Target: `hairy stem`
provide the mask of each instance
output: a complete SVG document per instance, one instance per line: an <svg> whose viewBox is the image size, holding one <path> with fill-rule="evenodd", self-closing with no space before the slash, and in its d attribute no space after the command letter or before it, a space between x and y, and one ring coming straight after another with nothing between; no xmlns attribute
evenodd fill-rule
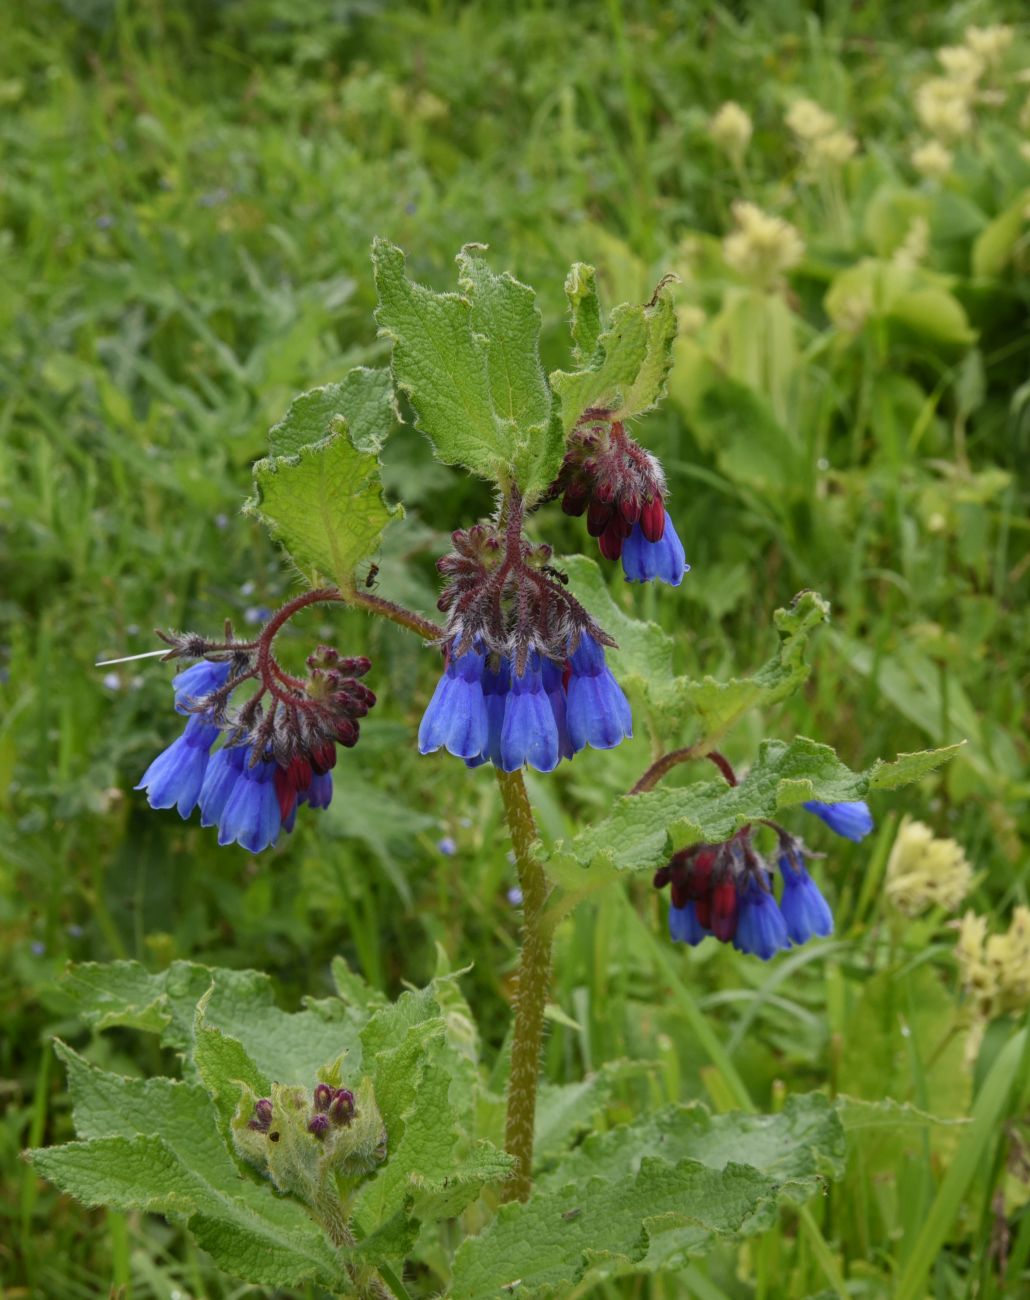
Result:
<svg viewBox="0 0 1030 1300"><path fill-rule="evenodd" d="M506 1119L505 1150L517 1160L515 1174L505 1187L505 1200L527 1200L531 1189L533 1146L537 1091L544 1023L544 1012L550 979L552 927L544 916L549 889L543 869L532 850L537 831L521 771L507 773L496 771L505 817L512 840L523 899L523 940L518 973Z"/></svg>
<svg viewBox="0 0 1030 1300"><path fill-rule="evenodd" d="M628 793L632 796L651 791L663 777L676 766L685 762L706 758L716 766L729 785L736 786L737 782L736 775L730 763L719 751L713 750L704 751L703 742L699 742L694 745L680 748L663 755L648 768Z"/></svg>
<svg viewBox="0 0 1030 1300"><path fill-rule="evenodd" d="M339 597L350 603L389 620L429 641L436 641L445 635L444 629L432 621L415 612L366 590L354 589Z"/></svg>

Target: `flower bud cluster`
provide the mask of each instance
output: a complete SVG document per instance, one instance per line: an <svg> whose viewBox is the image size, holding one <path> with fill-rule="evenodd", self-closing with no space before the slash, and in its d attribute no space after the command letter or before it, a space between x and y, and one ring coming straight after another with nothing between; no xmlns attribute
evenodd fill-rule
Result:
<svg viewBox="0 0 1030 1300"><path fill-rule="evenodd" d="M833 916L828 904L804 865L808 855L801 841L771 822L778 835L776 866L782 885L778 901L773 888L776 873L755 849L750 825L724 843L696 843L679 852L653 877L656 888L670 887L669 929L673 940L696 946L709 936L767 961L779 952L833 932ZM813 801L803 805L839 835L857 842L874 829L868 806L861 801L830 804Z"/></svg>
<svg viewBox="0 0 1030 1300"><path fill-rule="evenodd" d="M253 643L233 640L229 629L225 642L215 643L193 634L166 634L172 657L205 656L173 679L176 712L188 716L185 732L150 764L137 787L145 790L152 808L176 808L186 820L199 805L202 826L218 826L220 845L236 842L255 854L275 842L281 830L292 831L299 805L325 809L332 799L331 771L336 762L337 746L353 747L359 738L359 721L375 704L375 694L360 680L371 666L365 657L342 657L333 647L321 646L307 659L308 677L299 679L285 672L271 653L271 640L283 620L280 614ZM239 707L233 705L233 695L248 681L255 681L258 689Z"/></svg>
<svg viewBox="0 0 1030 1300"><path fill-rule="evenodd" d="M697 946L708 935L765 961L794 944L802 944L814 936L825 937L833 932L833 919L828 904L807 871L802 843L785 834L781 836L777 865L783 882L779 903L773 891L773 871L756 851L748 828L723 844L695 844L676 854L655 876L655 887L670 886L669 926L672 939Z"/></svg>
<svg viewBox="0 0 1030 1300"><path fill-rule="evenodd" d="M588 533L597 538L602 556L611 561L621 558L627 580L644 582L658 578L676 587L686 571L684 551L665 508L666 483L660 462L628 435L622 422L605 410L588 410L572 434L554 492L562 494L562 508L567 515L580 516L586 513Z"/></svg>

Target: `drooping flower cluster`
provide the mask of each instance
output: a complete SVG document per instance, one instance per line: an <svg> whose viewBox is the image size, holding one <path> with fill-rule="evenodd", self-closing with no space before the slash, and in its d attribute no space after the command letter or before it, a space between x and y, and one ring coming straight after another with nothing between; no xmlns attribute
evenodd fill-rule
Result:
<svg viewBox="0 0 1030 1300"><path fill-rule="evenodd" d="M753 846L751 827L745 827L729 840L718 844L694 844L676 854L654 877L655 887L670 886L669 930L673 940L695 946L709 936L766 961L779 952L833 932L833 916L828 904L806 867L806 853L802 842L779 827L776 866L782 884L778 900L774 891L774 871ZM859 802L805 805L847 838L859 839L873 827L867 804Z"/></svg>
<svg viewBox="0 0 1030 1300"><path fill-rule="evenodd" d="M588 532L597 538L602 555L612 561L621 558L627 582L662 581L678 587L687 569L684 550L665 508L666 485L660 462L627 434L623 424L608 411L587 411L570 438L563 465L555 487L561 495L564 513L578 517L586 511Z"/></svg>
<svg viewBox="0 0 1030 1300"><path fill-rule="evenodd" d="M450 617L444 646L445 668L419 726L419 750L424 754L443 748L473 766L488 762L509 773L526 765L545 772L587 745L607 750L632 734L629 704L605 662L604 646L613 643L566 588L562 576L550 566L551 548L531 545L521 533L521 515L517 503L502 535L498 526L481 524L453 534L454 551L437 562L448 581L438 603Z"/></svg>
<svg viewBox="0 0 1030 1300"><path fill-rule="evenodd" d="M189 717L183 734L152 761L136 788L145 790L151 808L176 808L184 820L199 806L202 826L217 826L219 845L237 843L254 854L274 844L281 830L292 831L299 805L324 810L332 800L332 770L336 762L336 746L353 747L359 736L359 721L375 703L375 695L359 680L371 666L366 658L341 658L332 647L321 647L308 659L309 675L304 680L285 673L270 654L270 635L253 642L224 642L216 649L193 635L168 637L174 656L210 655L174 677L175 711ZM242 684L258 678L258 689L240 708L231 708L231 697Z"/></svg>

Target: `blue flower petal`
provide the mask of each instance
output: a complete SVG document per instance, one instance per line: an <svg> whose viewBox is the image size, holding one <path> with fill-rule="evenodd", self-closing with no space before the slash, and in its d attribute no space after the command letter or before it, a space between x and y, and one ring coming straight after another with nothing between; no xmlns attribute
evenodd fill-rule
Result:
<svg viewBox="0 0 1030 1300"><path fill-rule="evenodd" d="M258 853L275 842L281 827L281 813L273 777L277 765L273 761L263 760L252 766L248 759L225 804L219 820L219 844L223 846L235 842L253 853Z"/></svg>
<svg viewBox="0 0 1030 1300"><path fill-rule="evenodd" d="M865 801L857 801L834 803L826 803L818 801L809 801L804 803L804 808L817 816L838 835L856 842L860 841L874 829L875 824L868 805Z"/></svg>
<svg viewBox="0 0 1030 1300"><path fill-rule="evenodd" d="M315 773L309 786L299 795L299 801L308 803L312 809L324 809L329 807L333 796L333 781L331 772Z"/></svg>
<svg viewBox="0 0 1030 1300"><path fill-rule="evenodd" d="M784 854L779 860L779 864L784 883L780 909L786 924L789 937L796 944L803 944L814 936L827 937L833 933L834 923L831 910L823 895L802 864L797 866Z"/></svg>
<svg viewBox="0 0 1030 1300"><path fill-rule="evenodd" d="M231 666L229 661L213 663L204 659L177 674L171 682L175 693L175 710L181 714L189 714L187 704L207 695L223 686L229 677Z"/></svg>
<svg viewBox="0 0 1030 1300"><path fill-rule="evenodd" d="M550 704L558 731L560 757L571 760L575 752L567 726L567 704L564 683L564 666L548 658L543 658L542 663L542 680L544 690Z"/></svg>
<svg viewBox="0 0 1030 1300"><path fill-rule="evenodd" d="M571 659L572 672L567 691L566 715L569 734L573 748L577 751L587 745L599 749L613 748L624 738L632 736L632 718L628 701L605 663L603 649L587 634L583 634Z"/></svg>
<svg viewBox="0 0 1030 1300"><path fill-rule="evenodd" d="M526 764L542 772L552 771L559 761L559 734L554 714L543 686L539 655L533 654L522 677L513 676L506 701L500 740L500 767L506 772L514 771Z"/></svg>
<svg viewBox="0 0 1030 1300"><path fill-rule="evenodd" d="M206 827L217 825L230 794L237 781L241 776L244 764L250 753L250 747L235 746L220 748L210 759L198 800L201 812L201 826Z"/></svg>
<svg viewBox="0 0 1030 1300"><path fill-rule="evenodd" d="M763 961L771 959L776 953L789 948L789 938L785 920L772 894L763 888L754 879L749 879L740 898L734 946L739 951L757 956Z"/></svg>
<svg viewBox="0 0 1030 1300"><path fill-rule="evenodd" d="M686 943L696 947L710 933L702 927L698 919L693 901L689 901L682 907L670 906L668 920L670 935L674 941Z"/></svg>
<svg viewBox="0 0 1030 1300"><path fill-rule="evenodd" d="M182 818L187 819L195 808L200 794L209 760L210 749L218 734L218 729L194 715L190 717L183 734L151 762L136 788L146 790L149 804L156 809L177 808Z"/></svg>
<svg viewBox="0 0 1030 1300"><path fill-rule="evenodd" d="M650 542L645 536L639 522L634 525L630 535L623 543L622 562L626 580L630 582L649 582L657 579L673 586L679 586L690 566L686 564L684 549L670 518L666 513L663 536L658 542Z"/></svg>
<svg viewBox="0 0 1030 1300"><path fill-rule="evenodd" d="M485 656L472 650L459 657L451 657L426 710L419 728L418 744L420 753L424 754L435 751L442 747L455 756L467 759L476 757L482 753L488 741L488 719L482 684Z"/></svg>

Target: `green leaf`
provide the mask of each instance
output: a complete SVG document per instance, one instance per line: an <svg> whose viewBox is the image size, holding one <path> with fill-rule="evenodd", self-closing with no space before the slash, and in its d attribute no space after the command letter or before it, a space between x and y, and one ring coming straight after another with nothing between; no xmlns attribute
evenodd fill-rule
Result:
<svg viewBox="0 0 1030 1300"><path fill-rule="evenodd" d="M354 586L356 568L376 552L384 528L403 512L400 506L389 506L384 499L377 451L361 450L354 442L344 419L337 415L332 426L334 431L320 442L303 447L294 455L268 457L254 465L255 496L244 509L260 518L289 553L294 562L314 587L327 578L346 591Z"/></svg>
<svg viewBox="0 0 1030 1300"><path fill-rule="evenodd" d="M303 448L322 441L333 432L335 417L344 416L352 443L361 451L375 451L381 447L397 419L390 370L358 367L349 372L341 383L315 388L295 398L282 421L269 430L269 452L272 457L297 455Z"/></svg>
<svg viewBox="0 0 1030 1300"><path fill-rule="evenodd" d="M583 263L575 263L570 270L564 286L571 313L571 329L575 359L584 367L589 363L596 349L601 332L601 314L594 267Z"/></svg>
<svg viewBox="0 0 1030 1300"><path fill-rule="evenodd" d="M1016 201L991 221L975 240L972 250L972 264L973 274L978 277L999 277L1017 250L1026 220L1027 205L1030 201L1030 190L1025 190Z"/></svg>
<svg viewBox="0 0 1030 1300"><path fill-rule="evenodd" d="M69 996L76 1012L98 1030L116 1026L128 1026L160 1034L163 1045L185 1053L192 1053L196 1007L211 987L204 1014L204 1026L234 1036L241 1044L263 1076L282 1082L311 1086L321 1065L348 1050L348 1064L358 1068L361 1055L360 1018L339 999L309 1000L305 1010L288 1014L276 1006L273 981L263 973L215 968L187 962L176 962L162 972L150 973L138 962L71 964L62 981L62 990Z"/></svg>
<svg viewBox="0 0 1030 1300"><path fill-rule="evenodd" d="M588 408L601 408L618 413L620 419L629 419L653 408L663 394L672 359L672 345L676 329L676 318L667 283L663 280L651 302L643 306L621 305L611 312L605 331L598 337L595 349L582 369L572 372L555 371L551 376L551 386L561 399L562 422L566 433L574 427Z"/></svg>
<svg viewBox="0 0 1030 1300"><path fill-rule="evenodd" d="M495 1221L459 1249L456 1259L453 1294L466 1300L495 1295L518 1279L518 1295L554 1296L587 1277L681 1267L686 1257L706 1251L721 1237L758 1233L775 1224L779 1204L799 1205L822 1188L824 1176L838 1177L843 1173L844 1137L832 1104L820 1094L792 1097L779 1115L730 1114L713 1117L701 1106L673 1105L628 1125L593 1135L549 1173L539 1178L528 1203L503 1207Z"/></svg>
<svg viewBox="0 0 1030 1300"><path fill-rule="evenodd" d="M230 1126L239 1100L241 1083L246 1084L257 1096L268 1097L272 1081L259 1070L238 1039L206 1024L205 1015L210 992L198 1004L195 1018L193 1059L201 1080L217 1110L225 1139L229 1140Z"/></svg>
<svg viewBox="0 0 1030 1300"><path fill-rule="evenodd" d="M927 775L955 757L966 746L964 741L940 749L901 754L894 760L889 762L878 760L869 772L869 789L895 789L918 780Z"/></svg>
<svg viewBox="0 0 1030 1300"><path fill-rule="evenodd" d="M268 1188L244 1176L219 1137L211 1101L201 1087L168 1079L126 1079L95 1068L61 1043L56 1050L68 1069L76 1131L84 1140L26 1154L36 1171L85 1204L159 1212L186 1223L222 1268L247 1280L266 1285L295 1286L309 1280L335 1288L341 1285L340 1271L329 1243L300 1204L269 1194Z"/></svg>
<svg viewBox="0 0 1030 1300"><path fill-rule="evenodd" d="M774 615L774 623L781 640L777 652L751 677L718 681L710 676L698 681L677 679L672 718L678 719L683 716L683 705L698 718L700 733L707 745L713 745L751 708L770 705L791 696L809 676L810 668L804 658L809 637L814 630L829 619L829 604L816 592L804 591L795 598L790 607L777 610Z"/></svg>
<svg viewBox="0 0 1030 1300"><path fill-rule="evenodd" d="M854 773L841 762L831 748L800 736L789 743L771 739L761 743L758 758L735 788L720 781L694 782L682 788L659 788L640 795L621 797L608 817L581 832L570 843L559 842L553 855L560 870L574 863L637 871L652 870L664 864L675 850L697 841L724 842L746 823L776 816L781 810L793 808L806 801L840 802L864 799L870 788L875 768L866 773ZM939 752L942 763L950 756L948 751Z"/></svg>
<svg viewBox="0 0 1030 1300"><path fill-rule="evenodd" d="M381 333L393 342L392 368L396 387L407 394L416 413L418 426L431 442L439 459L446 464L460 464L486 479L498 480L511 460L512 429L494 410L487 340L472 329L472 303L458 294L439 294L407 279L404 273L404 256L400 249L379 238L373 244L372 258L379 305L376 314Z"/></svg>
<svg viewBox="0 0 1030 1300"><path fill-rule="evenodd" d="M542 1080L538 1091L534 1145L534 1157L537 1164L546 1162L571 1145L578 1136L591 1128L598 1111L608 1102L617 1084L651 1074L656 1066L651 1062L622 1059L604 1063L599 1070L571 1084L555 1084Z"/></svg>

